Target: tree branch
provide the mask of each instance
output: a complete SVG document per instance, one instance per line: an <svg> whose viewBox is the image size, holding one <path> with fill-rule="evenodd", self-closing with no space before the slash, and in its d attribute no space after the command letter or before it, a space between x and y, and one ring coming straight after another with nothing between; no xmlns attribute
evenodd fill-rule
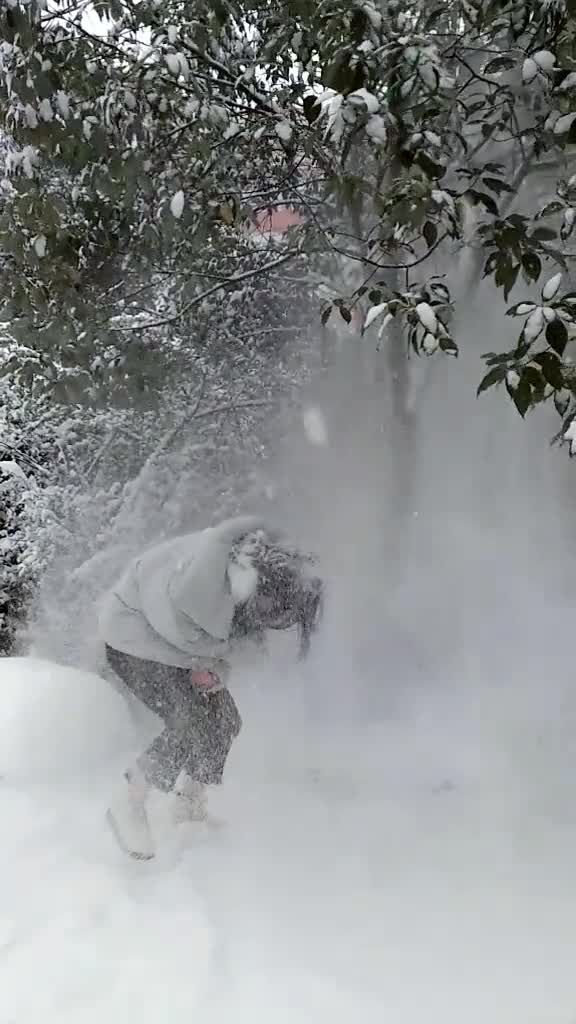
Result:
<svg viewBox="0 0 576 1024"><path fill-rule="evenodd" d="M144 323L127 326L111 326L111 330L119 333L149 330L165 326L178 321L192 309L204 300L224 287L231 286L269 272L274 269L285 264L300 254L299 250L292 250L275 261L262 267L258 267L229 278L225 281L217 283L196 296L174 314Z"/></svg>

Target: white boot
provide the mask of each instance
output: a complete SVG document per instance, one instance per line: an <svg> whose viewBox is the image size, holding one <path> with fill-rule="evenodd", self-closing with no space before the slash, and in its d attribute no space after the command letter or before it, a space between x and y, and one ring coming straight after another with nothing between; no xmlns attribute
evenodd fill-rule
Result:
<svg viewBox="0 0 576 1024"><path fill-rule="evenodd" d="M107 812L107 820L121 849L132 858L140 860L148 860L153 858L155 853L153 840L146 810L146 800L151 788L140 769L134 768L125 773L123 785Z"/></svg>
<svg viewBox="0 0 576 1024"><path fill-rule="evenodd" d="M175 825L191 822L208 822L206 789L205 785L193 779L183 770L176 780L173 791L173 821Z"/></svg>

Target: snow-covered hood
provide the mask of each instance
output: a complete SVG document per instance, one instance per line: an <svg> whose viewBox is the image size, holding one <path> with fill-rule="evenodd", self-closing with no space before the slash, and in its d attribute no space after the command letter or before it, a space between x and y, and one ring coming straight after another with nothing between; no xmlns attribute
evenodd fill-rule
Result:
<svg viewBox="0 0 576 1024"><path fill-rule="evenodd" d="M144 659L188 667L198 657L226 657L232 621L237 603L241 600L237 579L228 577L233 546L250 532L263 529L268 532L266 524L257 517L238 517L201 531L160 543L135 559L104 601L100 618L100 631L105 642L114 648Z"/></svg>
<svg viewBox="0 0 576 1024"><path fill-rule="evenodd" d="M235 602L227 574L232 546L239 538L256 529L265 528L263 521L255 517L238 517L191 535L179 538L151 550L139 560L137 574L140 608L152 628L171 643L180 646L187 625L194 624L216 639L224 640L228 638L235 608Z"/></svg>

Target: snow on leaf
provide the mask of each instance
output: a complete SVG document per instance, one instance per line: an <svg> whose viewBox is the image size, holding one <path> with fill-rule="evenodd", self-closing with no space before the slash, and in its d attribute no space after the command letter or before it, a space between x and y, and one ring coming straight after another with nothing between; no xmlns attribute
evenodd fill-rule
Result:
<svg viewBox="0 0 576 1024"><path fill-rule="evenodd" d="M40 103L38 110L40 118L46 122L49 122L53 120L54 114L49 98L43 98Z"/></svg>
<svg viewBox="0 0 576 1024"><path fill-rule="evenodd" d="M26 475L18 463L13 460L7 460L3 461L0 461L0 472L6 475L15 477L15 478L28 482Z"/></svg>
<svg viewBox="0 0 576 1024"><path fill-rule="evenodd" d="M554 125L554 134L558 135L563 134L569 131L576 117L576 111L562 116L558 118Z"/></svg>
<svg viewBox="0 0 576 1024"><path fill-rule="evenodd" d="M374 114L368 120L365 129L367 135L374 141L384 144L387 139L387 132L386 123L383 117L378 114Z"/></svg>
<svg viewBox="0 0 576 1024"><path fill-rule="evenodd" d="M381 324L380 325L378 331L378 339L381 340L389 323L394 319L393 315L390 313L386 313Z"/></svg>
<svg viewBox="0 0 576 1024"><path fill-rule="evenodd" d="M24 108L24 112L27 124L29 128L33 129L37 128L38 124L38 120L37 113L34 107L30 104L26 104Z"/></svg>
<svg viewBox="0 0 576 1024"><path fill-rule="evenodd" d="M365 104L368 114L375 114L379 109L380 105L376 96L364 88L360 88L350 93L347 97L347 101L353 105L357 105L361 103Z"/></svg>
<svg viewBox="0 0 576 1024"><path fill-rule="evenodd" d="M522 79L524 84L530 84L535 79L539 72L539 66L533 58L527 58L524 62L522 68Z"/></svg>
<svg viewBox="0 0 576 1024"><path fill-rule="evenodd" d="M180 65L180 72L185 82L189 81L190 73L189 62L184 54L181 52L178 56Z"/></svg>
<svg viewBox="0 0 576 1024"><path fill-rule="evenodd" d="M439 347L439 340L435 335L430 333L426 333L422 342L422 348L424 352L428 355L432 355Z"/></svg>
<svg viewBox="0 0 576 1024"><path fill-rule="evenodd" d="M542 312L544 319L546 323L550 323L555 320L557 316L556 311L552 307L548 306L542 307Z"/></svg>
<svg viewBox="0 0 576 1024"><path fill-rule="evenodd" d="M553 131L557 122L560 117L560 112L554 108L549 114L544 123L544 127L545 131Z"/></svg>
<svg viewBox="0 0 576 1024"><path fill-rule="evenodd" d="M47 243L47 238L42 234L38 234L40 235L35 236L32 242L36 254L39 259L44 257L46 253Z"/></svg>
<svg viewBox="0 0 576 1024"><path fill-rule="evenodd" d="M432 189L431 194L431 200L440 207L443 207L448 209L450 213L455 214L455 206L453 197L445 191L440 189Z"/></svg>
<svg viewBox="0 0 576 1024"><path fill-rule="evenodd" d="M174 194L170 202L170 211L175 219L180 219L182 215L184 208L185 199L183 190L180 190Z"/></svg>
<svg viewBox="0 0 576 1024"><path fill-rule="evenodd" d="M418 65L418 75L427 87L432 90L436 90L439 84L439 75L437 70L433 63L429 60L428 60Z"/></svg>
<svg viewBox="0 0 576 1024"><path fill-rule="evenodd" d="M525 324L523 333L525 341L530 343L536 339L542 331L545 323L543 313L541 307L537 307L530 315L527 319Z"/></svg>
<svg viewBox="0 0 576 1024"><path fill-rule="evenodd" d="M372 4L364 4L363 10L370 22L373 29L379 31L382 25L383 14Z"/></svg>
<svg viewBox="0 0 576 1024"><path fill-rule="evenodd" d="M27 178L34 178L34 169L39 161L38 151L35 147L29 146L25 146L21 153L22 168Z"/></svg>
<svg viewBox="0 0 576 1024"><path fill-rule="evenodd" d="M516 308L513 315L523 315L525 316L533 312L537 307L535 303L520 303Z"/></svg>
<svg viewBox="0 0 576 1024"><path fill-rule="evenodd" d="M520 382L520 376L516 371L512 369L507 372L506 377L506 382L508 386L511 390L516 390Z"/></svg>
<svg viewBox="0 0 576 1024"><path fill-rule="evenodd" d="M542 289L542 299L547 302L554 298L558 291L562 280L562 273L557 273L548 280L544 285Z"/></svg>
<svg viewBox="0 0 576 1024"><path fill-rule="evenodd" d="M555 55L549 50L540 50L533 55L533 59L541 70L545 73L548 74L552 73L555 67L556 61Z"/></svg>
<svg viewBox="0 0 576 1024"><path fill-rule="evenodd" d="M179 56L174 53L167 53L165 56L165 61L168 68L171 73L175 76L179 76L181 68Z"/></svg>
<svg viewBox="0 0 576 1024"><path fill-rule="evenodd" d="M426 328L427 332L434 334L437 332L438 326L436 315L430 305L426 302L422 302L417 304L415 311L422 325Z"/></svg>
<svg viewBox="0 0 576 1024"><path fill-rule="evenodd" d="M386 302L371 307L368 312L363 325L364 330L367 330L368 328L378 316L382 314L388 310L388 303Z"/></svg>
<svg viewBox="0 0 576 1024"><path fill-rule="evenodd" d="M167 29L167 34L169 42L173 45L175 43L178 36L178 27L175 25L170 25Z"/></svg>
<svg viewBox="0 0 576 1024"><path fill-rule="evenodd" d="M573 229L576 222L576 209L571 207L565 210L561 230L561 236L562 240L567 240Z"/></svg>
<svg viewBox="0 0 576 1024"><path fill-rule="evenodd" d="M282 142L289 143L292 137L292 127L288 121L284 120L283 121L277 122L275 126L275 132Z"/></svg>
<svg viewBox="0 0 576 1024"><path fill-rule="evenodd" d="M570 452L571 456L576 455L576 418L571 421L568 427L563 436L565 441L570 441Z"/></svg>
<svg viewBox="0 0 576 1024"><path fill-rule="evenodd" d="M571 72L565 77L559 86L557 91L561 92L568 91L576 87L576 72Z"/></svg>
<svg viewBox="0 0 576 1024"><path fill-rule="evenodd" d="M440 137L434 132L427 129L424 133L425 137L430 144L436 147L440 148L442 144Z"/></svg>
<svg viewBox="0 0 576 1024"><path fill-rule="evenodd" d="M68 96L63 90L59 90L56 95L56 103L58 111L64 120L67 120L70 115L70 105Z"/></svg>

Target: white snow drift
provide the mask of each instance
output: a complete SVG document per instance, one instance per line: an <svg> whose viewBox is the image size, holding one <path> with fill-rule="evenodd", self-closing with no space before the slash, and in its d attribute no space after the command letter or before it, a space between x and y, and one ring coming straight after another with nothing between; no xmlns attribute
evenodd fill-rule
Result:
<svg viewBox="0 0 576 1024"><path fill-rule="evenodd" d="M455 680L427 680L427 692L406 691L392 718L352 719L350 680L338 678L337 665L322 665L341 704L340 722L323 723L323 706L301 705L294 680L250 677L238 694L246 727L231 757L227 779L212 808L226 822L222 831L166 835L157 862L133 865L116 850L103 822L113 776L135 740L121 698L94 676L24 659L0 661L0 754L7 772L0 786L0 1024L158 1024L231 1024L343 1024L353 1018L415 1024L425 1018L435 1024L567 1024L574 1015L573 956L576 933L572 899L576 819L573 776L574 742L569 690L548 677L545 688L521 671L490 683L462 674ZM309 702L313 678L301 691Z"/></svg>
<svg viewBox="0 0 576 1024"><path fill-rule="evenodd" d="M49 778L67 778L88 773L136 743L134 728L126 701L105 681L96 675L34 659L0 658L0 777L10 780L45 781Z"/></svg>

